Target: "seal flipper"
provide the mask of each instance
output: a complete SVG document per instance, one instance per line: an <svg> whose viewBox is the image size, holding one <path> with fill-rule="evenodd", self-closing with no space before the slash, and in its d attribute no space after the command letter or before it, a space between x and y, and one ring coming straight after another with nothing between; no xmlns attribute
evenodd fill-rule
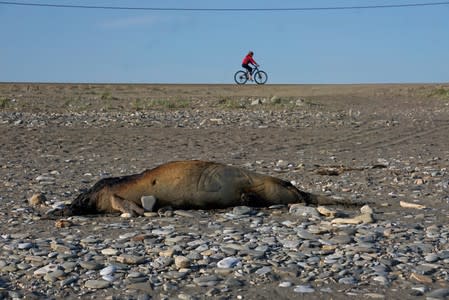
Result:
<svg viewBox="0 0 449 300"><path fill-rule="evenodd" d="M138 206L133 202L122 198L116 195L112 195L110 200L112 209L116 210L122 213L128 213L132 216L139 215L137 216L141 216L145 213L143 208Z"/></svg>
<svg viewBox="0 0 449 300"><path fill-rule="evenodd" d="M353 206L362 206L370 203L363 201L358 202L345 198L335 198L323 195L309 193L300 191L304 198L307 205L313 204L314 205L332 205Z"/></svg>

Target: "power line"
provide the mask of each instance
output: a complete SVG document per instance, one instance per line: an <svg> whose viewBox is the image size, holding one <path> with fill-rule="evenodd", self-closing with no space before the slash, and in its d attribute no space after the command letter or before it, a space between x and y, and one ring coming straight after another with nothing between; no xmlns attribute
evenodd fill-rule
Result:
<svg viewBox="0 0 449 300"><path fill-rule="evenodd" d="M336 10L374 9L391 8L419 7L449 5L449 1L422 3L396 4L377 5L355 6L340 6L318 7L301 7L279 8L180 8L158 7L136 7L114 6L101 6L79 5L52 4L46 3L13 2L9 1L0 1L0 4L6 5L25 6L43 7L64 8L89 9L118 10L166 11L180 11L203 12L265 12L288 11L303 11Z"/></svg>

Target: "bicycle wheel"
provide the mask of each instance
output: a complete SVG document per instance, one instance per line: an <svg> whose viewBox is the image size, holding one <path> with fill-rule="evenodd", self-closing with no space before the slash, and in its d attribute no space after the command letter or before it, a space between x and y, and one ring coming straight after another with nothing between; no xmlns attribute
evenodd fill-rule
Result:
<svg viewBox="0 0 449 300"><path fill-rule="evenodd" d="M254 75L255 82L258 84L265 84L268 78L267 73L259 70Z"/></svg>
<svg viewBox="0 0 449 300"><path fill-rule="evenodd" d="M245 71L240 70L235 73L234 78L235 82L240 85L240 84L244 84L246 83L248 79Z"/></svg>

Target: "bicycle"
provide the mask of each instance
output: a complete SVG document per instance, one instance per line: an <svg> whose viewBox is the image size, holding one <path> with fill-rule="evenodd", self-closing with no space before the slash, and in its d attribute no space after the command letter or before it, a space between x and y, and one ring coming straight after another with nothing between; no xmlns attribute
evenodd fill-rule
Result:
<svg viewBox="0 0 449 300"><path fill-rule="evenodd" d="M268 76L266 72L261 70L256 66L253 70L252 73L254 79L257 84L264 84L267 82ZM236 83L240 85L245 84L248 80L249 78L247 74L248 71L244 70L238 70L234 75L234 79Z"/></svg>

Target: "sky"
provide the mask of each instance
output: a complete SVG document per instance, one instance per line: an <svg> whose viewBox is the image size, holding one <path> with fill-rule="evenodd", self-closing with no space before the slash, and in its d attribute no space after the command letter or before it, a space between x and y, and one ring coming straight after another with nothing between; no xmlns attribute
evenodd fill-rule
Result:
<svg viewBox="0 0 449 300"><path fill-rule="evenodd" d="M172 11L64 8L0 4L0 82L147 83L233 83L233 74L241 68L241 61L249 50L254 51L254 58L269 75L268 83L280 84L375 83L449 83L449 3L445 5L393 8L281 11ZM422 3L439 2L430 0L256 0L232 0L222 1L200 0L39 0L23 0L19 3L162 8L308 8Z"/></svg>

